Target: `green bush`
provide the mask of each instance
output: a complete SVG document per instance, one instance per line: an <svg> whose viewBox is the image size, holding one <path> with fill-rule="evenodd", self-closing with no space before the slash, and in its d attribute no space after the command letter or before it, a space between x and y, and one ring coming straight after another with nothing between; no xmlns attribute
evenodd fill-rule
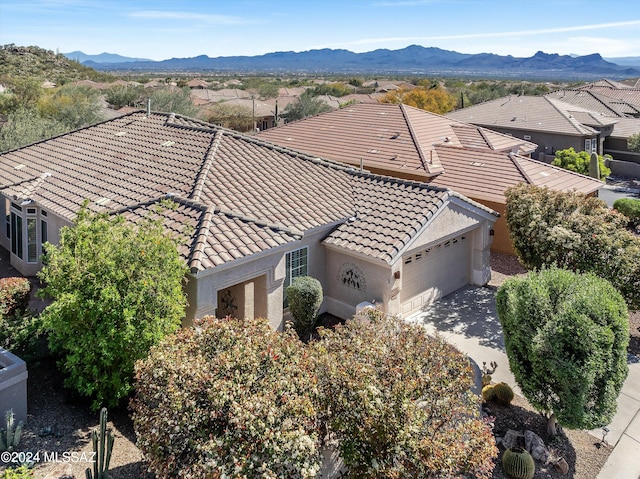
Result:
<svg viewBox="0 0 640 479"><path fill-rule="evenodd" d="M613 205L614 209L624 215L629 219L630 226L634 227L640 225L640 199L630 198L620 198L615 201Z"/></svg>
<svg viewBox="0 0 640 479"><path fill-rule="evenodd" d="M473 475L478 478L490 478L497 451L491 431L479 416L479 397L471 392L473 374L468 358L442 339L430 337L421 325L404 322L396 318L381 317L375 321L355 319L333 330L320 329L321 339L309 345L316 362L324 418L338 442L338 451L349 472L349 477L372 478L455 477L461 475Z"/></svg>
<svg viewBox="0 0 640 479"><path fill-rule="evenodd" d="M182 329L152 349L148 358L136 364L136 395L131 404L138 444L158 478L181 477L203 478L222 477L315 478L320 469L319 440L317 417L317 380L310 357L304 351L304 346L290 328L283 333L273 331L266 320L230 320L209 318L197 321L194 328Z"/></svg>
<svg viewBox="0 0 640 479"><path fill-rule="evenodd" d="M65 385L92 399L92 408L97 410L102 406L115 407L129 396L131 392L135 360L146 357L151 346L180 327L186 305L183 283L187 268L177 249L177 239L167 235L159 220L145 219L138 225L128 222L121 216L110 217L105 214L94 214L83 208L78 214L72 227L61 228L59 245L46 244L45 265L38 275L46 286L38 293L54 300L41 314L43 325L49 333L49 344L52 351L61 355L59 364L67 375Z"/></svg>
<svg viewBox="0 0 640 479"><path fill-rule="evenodd" d="M629 151L638 152L640 153L640 133L638 133L631 135L627 140L627 146L629 150Z"/></svg>
<svg viewBox="0 0 640 479"><path fill-rule="evenodd" d="M514 248L522 264L531 270L553 265L574 271L591 272L610 281L623 295L630 309L640 310L640 237L627 230L627 217L608 207L604 201L577 193L564 193L529 185L521 184L507 189L505 195L507 200L505 216Z"/></svg>
<svg viewBox="0 0 640 479"><path fill-rule="evenodd" d="M506 350L511 370L524 395L539 412L553 412L550 423L553 431L555 420L569 428L591 429L603 426L610 422L616 410L616 400L627 374L627 348L629 341L629 315L624 299L609 282L592 274L579 274L556 268L550 268L507 280L497 291L497 310L504 334Z"/></svg>
<svg viewBox="0 0 640 479"><path fill-rule="evenodd" d="M591 154L585 151L576 152L572 147L564 150L559 150L555 152L555 157L551 164L559 167L585 175L589 175L589 169ZM605 166L604 160L604 156L598 156L598 160L600 175L600 179L604 179L611 174L611 170Z"/></svg>
<svg viewBox="0 0 640 479"><path fill-rule="evenodd" d="M317 320L317 314L323 299L323 295L321 283L317 279L307 276L295 277L291 285L287 287L286 292L289 310L293 318L293 326L301 340L306 341L308 340L313 330Z"/></svg>

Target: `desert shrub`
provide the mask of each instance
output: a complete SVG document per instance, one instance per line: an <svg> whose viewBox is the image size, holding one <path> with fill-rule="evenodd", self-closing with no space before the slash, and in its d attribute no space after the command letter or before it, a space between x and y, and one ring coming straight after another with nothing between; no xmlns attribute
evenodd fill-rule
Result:
<svg viewBox="0 0 640 479"><path fill-rule="evenodd" d="M31 284L28 279L20 277L0 278L0 347L12 352L25 360L30 361L39 357L46 351L46 346L39 317L27 308L30 297Z"/></svg>
<svg viewBox="0 0 640 479"><path fill-rule="evenodd" d="M209 317L196 322L195 328L182 329L152 349L147 358L136 365L136 395L131 404L138 443L152 469L160 478L181 476L194 478L231 477L307 478L315 477L320 468L319 444L316 414L317 381L310 358L304 351L304 346L290 328L283 332L273 331L266 320L215 319Z"/></svg>
<svg viewBox="0 0 640 479"><path fill-rule="evenodd" d="M624 215L629 219L630 226L634 227L640 225L640 199L630 198L620 198L615 201L613 205L614 209Z"/></svg>
<svg viewBox="0 0 640 479"><path fill-rule="evenodd" d="M8 278L0 278L0 316L12 316L17 313L22 314L27 311L30 298L31 284L27 278L19 277L10 277Z"/></svg>
<svg viewBox="0 0 640 479"><path fill-rule="evenodd" d="M572 147L564 150L559 150L555 152L555 157L551 164L559 167L585 175L589 175L589 169L591 154L585 151L576 152ZM611 174L611 170L605 166L604 157L602 156L598 156L598 162L600 174L600 179L604 179Z"/></svg>
<svg viewBox="0 0 640 479"><path fill-rule="evenodd" d="M524 395L539 412L552 412L550 426L553 433L556 418L560 424L569 428L593 429L608 424L616 411L616 400L628 372L626 351L629 340L628 312L624 299L609 282L592 274L579 274L556 268L550 268L505 281L497 293L497 310L504 334L507 353L511 370Z"/></svg>
<svg viewBox="0 0 640 479"><path fill-rule="evenodd" d="M47 244L43 270L38 274L46 286L38 293L43 296L53 298L53 302L41 314L43 325L49 333L49 345L52 351L61 356L59 364L68 375L64 385L93 400L92 407L97 410L102 406L116 407L131 393L135 360L145 357L151 346L180 327L186 305L183 283L187 268L177 249L177 239L166 234L159 220L145 219L138 225L128 222L121 216L110 217L105 214L94 214L83 208L78 214L72 227L62 227L59 245Z"/></svg>
<svg viewBox="0 0 640 479"><path fill-rule="evenodd" d="M364 319L352 320L334 330L320 330L321 339L309 346L316 360L323 411L329 429L338 440L338 452L348 468L350 477L392 478L449 477L472 473L479 478L490 477L497 451L491 431L479 416L479 397L471 392L473 374L468 358L442 339L430 337L420 325L406 323L396 318L381 317L375 322Z"/></svg>
<svg viewBox="0 0 640 479"><path fill-rule="evenodd" d="M289 310L293 318L293 326L301 340L307 341L316 324L318 311L322 303L323 295L321 283L317 279L307 276L303 276L294 278L291 285L287 287L286 293Z"/></svg>
<svg viewBox="0 0 640 479"><path fill-rule="evenodd" d="M640 309L640 238L627 230L627 217L608 207L602 200L577 193L564 193L529 185L521 184L510 188L505 193L507 200L505 216L514 248L522 264L531 270L553 265L574 271L591 272L610 281L622 294L631 310Z"/></svg>

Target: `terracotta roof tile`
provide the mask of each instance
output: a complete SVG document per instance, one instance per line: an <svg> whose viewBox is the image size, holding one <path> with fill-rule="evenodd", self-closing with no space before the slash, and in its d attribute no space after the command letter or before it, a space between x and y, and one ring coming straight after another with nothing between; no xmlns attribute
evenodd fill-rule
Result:
<svg viewBox="0 0 640 479"><path fill-rule="evenodd" d="M299 240L306 231L322 225L338 225L326 243L366 254L381 261L391 261L453 192L419 183L360 173L346 165L304 154L196 120L171 114L147 113L139 111L0 155L0 190L9 197L28 198L71 222L86 198L92 210L120 213L138 223L164 198L171 198L177 207L158 213L168 231L187 237L179 250L193 272L213 268Z"/></svg>

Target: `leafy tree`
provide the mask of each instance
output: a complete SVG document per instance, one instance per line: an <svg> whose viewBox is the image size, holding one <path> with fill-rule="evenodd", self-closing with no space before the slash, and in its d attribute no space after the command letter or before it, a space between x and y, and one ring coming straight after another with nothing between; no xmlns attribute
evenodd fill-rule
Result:
<svg viewBox="0 0 640 479"><path fill-rule="evenodd" d="M589 175L589 167L591 154L585 151L577 152L572 147L568 149L556 151L554 159L551 164L572 171L585 175ZM608 176L611 174L611 170L605 166L604 160L604 156L599 156L598 159L600 174L600 179L604 180Z"/></svg>
<svg viewBox="0 0 640 479"><path fill-rule="evenodd" d="M591 272L610 281L622 294L632 310L640 310L640 238L626 229L628 218L607 206L602 200L577 193L564 193L521 183L506 190L506 207L505 216L514 248L522 264L531 270L553 265L574 271Z"/></svg>
<svg viewBox="0 0 640 479"><path fill-rule="evenodd" d="M293 317L293 326L300 339L304 341L308 341L316 323L318 311L323 301L323 295L321 283L317 279L307 276L303 276L294 278L293 282L286 290L286 297L288 301L290 313Z"/></svg>
<svg viewBox="0 0 640 479"><path fill-rule="evenodd" d="M314 97L312 93L307 90L293 102L286 106L281 116L283 118L288 122L299 120L312 116L331 111L333 109L320 99Z"/></svg>
<svg viewBox="0 0 640 479"><path fill-rule="evenodd" d="M153 348L148 357L136 365L136 395L131 404L138 444L158 478L188 477L195 478L228 477L315 478L320 470L320 441L317 417L317 380L312 360L293 331L276 332L264 319L217 319L208 317L196 322L195 328L182 329Z"/></svg>
<svg viewBox="0 0 640 479"><path fill-rule="evenodd" d="M176 240L166 235L160 223L150 218L138 227L125 221L123 217L91 213L83 206L71 227L61 228L59 245L46 244L45 265L38 276L46 286L38 293L55 301L42 312L42 321L48 333L51 351L62 354L59 364L68 375L65 385L93 399L92 407L97 409L104 405L114 407L126 399L132 388L134 361L146 356L151 346L179 327L185 311L186 301L182 287L187 268L176 247Z"/></svg>
<svg viewBox="0 0 640 479"><path fill-rule="evenodd" d="M28 145L69 131L68 126L54 119L45 118L41 117L35 109L19 109L7 115L7 122L0 130L0 151L6 151Z"/></svg>
<svg viewBox="0 0 640 479"><path fill-rule="evenodd" d="M499 318L503 329L510 368L524 395L537 410L550 413L548 428L550 434L556 434L556 421L567 428L591 429L609 424L616 410L616 401L628 371L626 350L629 342L628 312L624 299L609 282L592 274L578 274L564 270L553 268L506 280L498 290L496 299Z"/></svg>
<svg viewBox="0 0 640 479"><path fill-rule="evenodd" d="M151 100L151 108L153 111L166 112L170 112L192 117L197 116L198 110L191 100L189 87L185 87L180 89L164 88L153 89L153 91L147 98Z"/></svg>
<svg viewBox="0 0 640 479"><path fill-rule="evenodd" d="M68 84L61 87L54 92L41 98L38 104L38 109L42 117L55 120L67 126L69 130L77 129L97 122L103 119L100 109L100 91L91 87Z"/></svg>
<svg viewBox="0 0 640 479"><path fill-rule="evenodd" d="M140 85L113 85L106 90L105 99L115 110L126 106L135 106L140 104L144 91L144 87Z"/></svg>
<svg viewBox="0 0 640 479"><path fill-rule="evenodd" d="M387 93L380 101L383 103L401 103L438 114L443 114L452 110L456 104L456 98L445 90L440 88L418 87L411 89L401 89Z"/></svg>
<svg viewBox="0 0 640 479"><path fill-rule="evenodd" d="M628 149L631 151L640 153L640 133L636 133L636 134L631 135L627 140Z"/></svg>
<svg viewBox="0 0 640 479"><path fill-rule="evenodd" d="M207 109L205 114L208 122L239 131L245 132L253 130L253 115L251 109L240 105L236 105L225 102L220 102Z"/></svg>
<svg viewBox="0 0 640 479"><path fill-rule="evenodd" d="M323 412L331 432L335 434L339 453L349 471L349 477L372 478L460 477L490 478L493 468L492 460L498 453L490 430L479 415L479 397L471 391L473 374L468 358L441 338L431 337L421 325L408 323L395 318L379 317L375 322L362 318L352 320L334 330L320 330L321 340L310 344L316 362Z"/></svg>

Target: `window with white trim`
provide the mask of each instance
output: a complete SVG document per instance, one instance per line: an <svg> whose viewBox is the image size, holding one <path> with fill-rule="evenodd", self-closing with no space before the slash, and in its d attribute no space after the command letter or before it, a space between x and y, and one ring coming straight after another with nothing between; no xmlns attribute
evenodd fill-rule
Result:
<svg viewBox="0 0 640 479"><path fill-rule="evenodd" d="M286 288L291 285L294 278L308 275L308 247L304 247L290 252L286 254L285 265L286 270L285 275L283 301L284 308L288 308L288 302L286 294Z"/></svg>
<svg viewBox="0 0 640 479"><path fill-rule="evenodd" d="M589 152L591 152L591 139L585 139L585 144L584 151Z"/></svg>

